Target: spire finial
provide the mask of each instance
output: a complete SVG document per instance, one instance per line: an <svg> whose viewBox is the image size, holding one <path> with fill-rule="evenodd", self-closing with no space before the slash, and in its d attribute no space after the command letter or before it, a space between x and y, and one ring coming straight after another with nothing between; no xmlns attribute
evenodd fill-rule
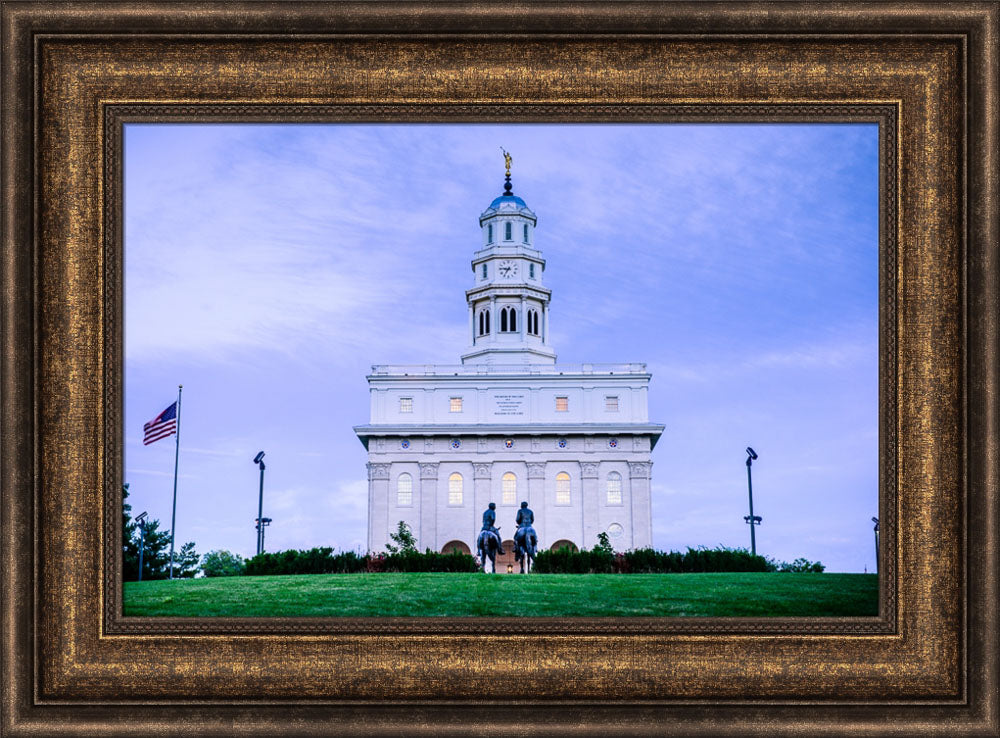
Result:
<svg viewBox="0 0 1000 738"><path fill-rule="evenodd" d="M510 169L512 161L511 155L502 146L500 147L505 159L506 175L504 189L504 196L513 196L512 189Z"/></svg>

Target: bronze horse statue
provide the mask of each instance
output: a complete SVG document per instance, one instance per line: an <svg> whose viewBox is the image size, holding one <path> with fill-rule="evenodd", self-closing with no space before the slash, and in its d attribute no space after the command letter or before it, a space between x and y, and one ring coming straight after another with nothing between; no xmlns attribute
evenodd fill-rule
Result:
<svg viewBox="0 0 1000 738"><path fill-rule="evenodd" d="M496 574L496 564L495 560L497 554L504 554L504 550L502 546L502 542L498 534L492 530L482 529L477 539L477 549L483 571L486 571L486 562L487 556L492 563L492 571Z"/></svg>
<svg viewBox="0 0 1000 738"><path fill-rule="evenodd" d="M515 560L520 563L520 573L530 572L531 567L536 554L537 540L537 536L533 527L529 525L518 527L514 537L514 542Z"/></svg>

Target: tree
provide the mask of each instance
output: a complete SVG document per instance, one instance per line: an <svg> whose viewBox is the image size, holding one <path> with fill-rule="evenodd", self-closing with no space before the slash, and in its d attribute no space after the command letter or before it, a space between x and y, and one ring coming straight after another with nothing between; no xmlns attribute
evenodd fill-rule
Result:
<svg viewBox="0 0 1000 738"><path fill-rule="evenodd" d="M386 548L389 553L394 554L400 553L404 554L417 553L416 539L408 525L403 521L399 521L396 533L390 534L390 539L398 545L386 544Z"/></svg>
<svg viewBox="0 0 1000 738"><path fill-rule="evenodd" d="M201 567L205 577L237 576L243 574L245 567L245 563L241 556L225 550L216 550L208 553L202 558Z"/></svg>
<svg viewBox="0 0 1000 738"><path fill-rule="evenodd" d="M160 531L158 519L146 520L143 547L142 580L165 579L169 577L169 562L170 530ZM138 580L140 535L139 526L131 517L131 506L125 502L128 496L128 485L123 485L123 581L133 581ZM182 546L179 553L175 550L175 576L192 577L197 570L200 558L194 550L195 542L188 542Z"/></svg>
<svg viewBox="0 0 1000 738"><path fill-rule="evenodd" d="M609 535L605 532L598 533L598 542L593 549L595 552L610 555L614 555L614 550L612 545L610 542Z"/></svg>

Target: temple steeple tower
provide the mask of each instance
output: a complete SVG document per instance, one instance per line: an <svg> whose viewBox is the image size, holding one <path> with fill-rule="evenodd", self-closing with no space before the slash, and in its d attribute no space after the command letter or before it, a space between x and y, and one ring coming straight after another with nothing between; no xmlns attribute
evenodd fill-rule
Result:
<svg viewBox="0 0 1000 738"><path fill-rule="evenodd" d="M513 194L510 170L512 157L504 150L506 170L503 194L494 199L479 217L482 234L482 247L473 254L472 267L475 277L475 286L466 292L470 321L470 348L462 357L463 364L555 364L556 356L549 343L548 315L551 292L542 283L545 262L535 244L536 215L521 198Z"/></svg>

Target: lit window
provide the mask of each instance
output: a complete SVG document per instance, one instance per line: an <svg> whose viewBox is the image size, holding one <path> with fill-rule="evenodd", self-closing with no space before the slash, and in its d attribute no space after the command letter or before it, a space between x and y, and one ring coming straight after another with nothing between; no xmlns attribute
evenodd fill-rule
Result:
<svg viewBox="0 0 1000 738"><path fill-rule="evenodd" d="M397 506L412 506L412 491L413 487L411 474L407 473L401 473L397 480Z"/></svg>
<svg viewBox="0 0 1000 738"><path fill-rule="evenodd" d="M610 472L607 478L607 504L612 505L618 505L622 504L622 476L617 472Z"/></svg>
<svg viewBox="0 0 1000 738"><path fill-rule="evenodd" d="M555 397L555 408L557 412L568 412L568 397Z"/></svg>
<svg viewBox="0 0 1000 738"><path fill-rule="evenodd" d="M488 228L488 242L491 243L493 242L493 225L489 223Z"/></svg>
<svg viewBox="0 0 1000 738"><path fill-rule="evenodd" d="M564 472L560 472L556 477L556 505L569 505L571 501L570 486L570 478L568 474Z"/></svg>
<svg viewBox="0 0 1000 738"><path fill-rule="evenodd" d="M449 478L449 505L463 505L463 479L462 475L456 472L451 474Z"/></svg>
<svg viewBox="0 0 1000 738"><path fill-rule="evenodd" d="M618 412L619 408L619 400L618 396L605 396L605 408L607 412Z"/></svg>
<svg viewBox="0 0 1000 738"><path fill-rule="evenodd" d="M517 487L515 474L508 472L502 476L502 504L507 505L513 505L516 501Z"/></svg>
<svg viewBox="0 0 1000 738"><path fill-rule="evenodd" d="M535 279L535 264L533 263L529 263L529 278Z"/></svg>
<svg viewBox="0 0 1000 738"><path fill-rule="evenodd" d="M482 275L482 278L486 279L488 275L487 272L487 264L483 262L481 271Z"/></svg>
<svg viewBox="0 0 1000 738"><path fill-rule="evenodd" d="M413 398L409 397L399 397L399 413L413 413Z"/></svg>
<svg viewBox="0 0 1000 738"><path fill-rule="evenodd" d="M508 449L512 449L514 445L514 443L513 439L505 439L504 442L504 447Z"/></svg>
<svg viewBox="0 0 1000 738"><path fill-rule="evenodd" d="M450 397L450 412L455 413L462 412L462 397Z"/></svg>
<svg viewBox="0 0 1000 738"><path fill-rule="evenodd" d="M526 245L529 241L528 237L529 229L527 224L524 224L523 229L523 241Z"/></svg>
<svg viewBox="0 0 1000 738"><path fill-rule="evenodd" d="M512 240L512 224L508 221L505 225L505 240Z"/></svg>
<svg viewBox="0 0 1000 738"><path fill-rule="evenodd" d="M613 448L611 449L617 448L618 444L618 440L616 439L609 439L608 444L609 448Z"/></svg>

